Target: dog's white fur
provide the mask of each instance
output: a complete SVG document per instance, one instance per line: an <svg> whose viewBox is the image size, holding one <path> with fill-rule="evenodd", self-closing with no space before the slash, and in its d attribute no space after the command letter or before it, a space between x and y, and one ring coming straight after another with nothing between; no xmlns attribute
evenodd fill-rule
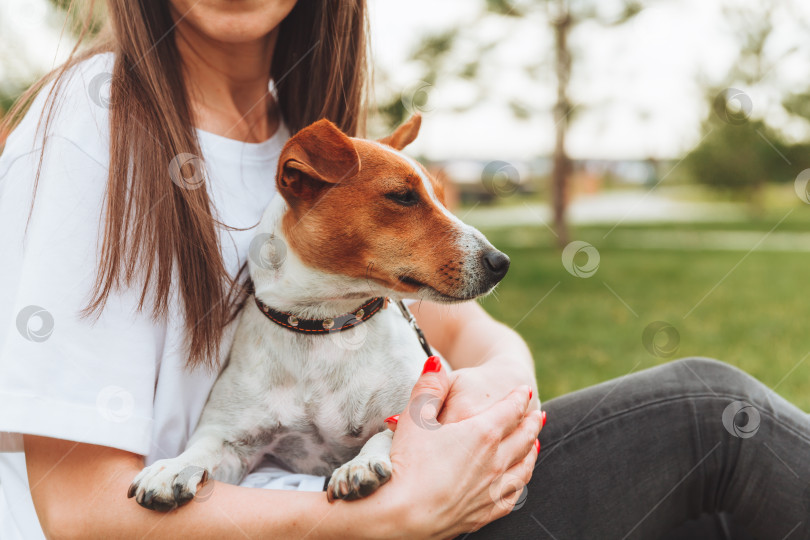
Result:
<svg viewBox="0 0 810 540"><path fill-rule="evenodd" d="M144 469L134 480L129 492L141 505L158 510L169 510L190 500L208 476L224 482L237 483L268 453L294 472L331 476L329 497L350 499L368 495L391 476L389 452L393 432L384 428L381 420L404 409L426 356L408 322L394 305L384 309L362 324L345 331L313 336L287 330L268 320L250 298L241 313L229 362L214 386L199 423L183 455L159 461ZM403 294L374 282L323 272L306 266L290 248L279 265L263 264L274 257L255 257L248 262L257 297L270 307L305 318L320 319L353 311L366 299L379 296L400 300ZM462 271L464 289L481 291L481 253L494 249L480 232L454 217L458 244L466 255ZM280 222L288 207L282 196L276 196L264 214L257 233L274 237L264 248L287 244ZM410 164L424 182L433 203L444 210L420 167L392 148L380 146ZM410 297L448 301L428 287Z"/></svg>

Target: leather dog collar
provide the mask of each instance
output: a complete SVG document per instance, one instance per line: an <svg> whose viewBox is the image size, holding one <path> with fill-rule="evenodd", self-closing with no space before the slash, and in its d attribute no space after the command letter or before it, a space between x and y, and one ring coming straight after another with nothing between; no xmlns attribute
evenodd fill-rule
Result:
<svg viewBox="0 0 810 540"><path fill-rule="evenodd" d="M266 305L254 296L256 304L260 310L268 319L281 326L292 331L311 334L337 332L349 329L369 319L385 306L387 299L383 297L372 298L352 312L346 313L332 318L318 319L306 319L297 317L289 313L283 312Z"/></svg>
<svg viewBox="0 0 810 540"><path fill-rule="evenodd" d="M303 319L288 313L271 308L254 296L257 307L271 321L291 331L310 334L319 334L343 331L358 325L368 320L381 309L386 309L389 299L384 297L373 298L352 312L343 314L333 318L319 319ZM407 306L401 300L397 304L402 314L416 334L420 344L428 357L433 356L433 352L424 335Z"/></svg>

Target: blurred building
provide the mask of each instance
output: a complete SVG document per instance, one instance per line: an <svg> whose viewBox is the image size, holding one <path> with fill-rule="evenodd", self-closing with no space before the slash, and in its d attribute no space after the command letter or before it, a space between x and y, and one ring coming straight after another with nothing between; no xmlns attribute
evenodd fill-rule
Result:
<svg viewBox="0 0 810 540"><path fill-rule="evenodd" d="M445 183L446 190L452 191L452 198L463 204L479 202L486 203L514 195L546 195L552 166L551 158L542 157L524 161L516 160L509 161L461 159L428 162L428 170ZM580 195L597 194L605 188L627 186L650 186L658 183L660 176L661 160L638 160L582 159L572 161L569 197L574 198Z"/></svg>

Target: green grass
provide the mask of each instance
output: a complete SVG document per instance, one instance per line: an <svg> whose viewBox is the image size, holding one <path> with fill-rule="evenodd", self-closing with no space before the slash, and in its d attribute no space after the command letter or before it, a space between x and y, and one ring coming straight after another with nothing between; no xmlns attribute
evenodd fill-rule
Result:
<svg viewBox="0 0 810 540"><path fill-rule="evenodd" d="M591 278L576 278L562 267L560 251L553 246L553 236L545 228L484 231L493 243L512 257L511 270L495 294L481 301L488 311L520 332L533 350L543 400L680 357L695 355L713 357L742 368L806 411L810 410L810 280L810 253L723 251L692 251L623 249L602 238L609 228L585 228L573 231L572 238L591 242L600 252L600 266ZM680 340L677 352L669 358L654 357L641 342L644 329L654 321L666 321L677 330ZM684 225L683 229L761 230L764 236L785 213L777 217L731 227L727 222L713 227ZM801 208L776 230L810 231L807 208ZM623 227L616 229L626 235L643 228ZM646 230L679 230L679 225ZM666 340L665 334L658 334L659 343Z"/></svg>

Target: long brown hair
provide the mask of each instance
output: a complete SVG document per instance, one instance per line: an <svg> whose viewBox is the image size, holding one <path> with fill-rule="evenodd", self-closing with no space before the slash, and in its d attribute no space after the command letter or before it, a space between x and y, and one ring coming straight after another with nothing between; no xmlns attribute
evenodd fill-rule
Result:
<svg viewBox="0 0 810 540"><path fill-rule="evenodd" d="M150 309L154 320L166 318L172 292L172 275L177 274L178 295L183 301L190 366L215 366L223 329L234 317L245 294L242 281L229 277L221 256L216 223L206 188L188 189L169 178L169 165L181 154L200 155L182 72L180 57L173 36L174 23L167 0L108 0L106 25L96 43L82 53L79 46L92 31L94 9L92 4L82 23L77 44L64 65L44 77L21 96L0 128L11 129L19 122L37 93L50 81L55 81L40 121L46 128L54 113L59 91L68 69L99 52L114 52L115 60L110 82L110 158L100 263L92 295L83 315L98 315L113 291L138 284L141 288L139 310ZM300 0L280 26L271 70L283 119L292 134L318 119L328 118L348 134L361 135L364 129L367 82L367 17L365 0ZM75 0L68 7L68 18L75 15Z"/></svg>

